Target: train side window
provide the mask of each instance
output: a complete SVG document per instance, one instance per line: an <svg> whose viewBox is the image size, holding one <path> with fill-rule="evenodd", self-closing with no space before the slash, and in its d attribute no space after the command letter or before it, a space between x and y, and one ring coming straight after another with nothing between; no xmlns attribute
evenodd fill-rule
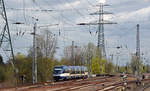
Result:
<svg viewBox="0 0 150 91"><path fill-rule="evenodd" d="M68 69L69 72L67 73L72 73L71 69Z"/></svg>
<svg viewBox="0 0 150 91"><path fill-rule="evenodd" d="M77 72L77 69L75 67L74 69L74 74L78 73Z"/></svg>
<svg viewBox="0 0 150 91"><path fill-rule="evenodd" d="M70 70L66 69L65 68L64 73L69 73L69 71Z"/></svg>
<svg viewBox="0 0 150 91"><path fill-rule="evenodd" d="M81 71L82 75L84 73L84 69L82 67Z"/></svg>
<svg viewBox="0 0 150 91"><path fill-rule="evenodd" d="M75 70L76 69L72 68L72 74L75 74Z"/></svg>
<svg viewBox="0 0 150 91"><path fill-rule="evenodd" d="M78 67L77 72L78 75L80 73L80 69Z"/></svg>

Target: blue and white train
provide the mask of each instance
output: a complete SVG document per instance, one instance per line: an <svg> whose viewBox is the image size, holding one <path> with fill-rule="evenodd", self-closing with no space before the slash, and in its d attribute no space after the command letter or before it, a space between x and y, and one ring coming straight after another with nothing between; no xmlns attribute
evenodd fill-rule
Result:
<svg viewBox="0 0 150 91"><path fill-rule="evenodd" d="M87 67L83 66L55 66L53 70L53 79L56 81L61 80L76 79L83 78L87 78L88 76L88 72Z"/></svg>

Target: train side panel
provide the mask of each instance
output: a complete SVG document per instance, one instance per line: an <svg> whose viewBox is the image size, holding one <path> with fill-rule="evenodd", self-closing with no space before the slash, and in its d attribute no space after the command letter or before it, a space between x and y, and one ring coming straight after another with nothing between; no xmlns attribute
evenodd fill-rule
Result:
<svg viewBox="0 0 150 91"><path fill-rule="evenodd" d="M88 76L87 68L83 66L58 66L54 67L54 71L53 69L54 72L53 77L55 81L61 80L76 79L83 78L87 78Z"/></svg>

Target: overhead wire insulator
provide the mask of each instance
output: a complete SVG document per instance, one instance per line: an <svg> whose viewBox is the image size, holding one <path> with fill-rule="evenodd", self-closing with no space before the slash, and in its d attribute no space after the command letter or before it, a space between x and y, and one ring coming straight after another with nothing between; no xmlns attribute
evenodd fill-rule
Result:
<svg viewBox="0 0 150 91"><path fill-rule="evenodd" d="M91 29L89 24L89 32L91 36L92 34Z"/></svg>
<svg viewBox="0 0 150 91"><path fill-rule="evenodd" d="M96 31L95 35L97 35L97 32L99 31Z"/></svg>
<svg viewBox="0 0 150 91"><path fill-rule="evenodd" d="M59 37L61 35L60 28L59 30Z"/></svg>

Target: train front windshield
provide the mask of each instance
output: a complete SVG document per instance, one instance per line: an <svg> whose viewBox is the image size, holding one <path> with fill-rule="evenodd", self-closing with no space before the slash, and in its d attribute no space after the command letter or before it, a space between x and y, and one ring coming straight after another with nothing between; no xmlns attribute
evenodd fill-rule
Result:
<svg viewBox="0 0 150 91"><path fill-rule="evenodd" d="M54 74L61 74L62 72L62 68L60 67L55 67L54 70Z"/></svg>

